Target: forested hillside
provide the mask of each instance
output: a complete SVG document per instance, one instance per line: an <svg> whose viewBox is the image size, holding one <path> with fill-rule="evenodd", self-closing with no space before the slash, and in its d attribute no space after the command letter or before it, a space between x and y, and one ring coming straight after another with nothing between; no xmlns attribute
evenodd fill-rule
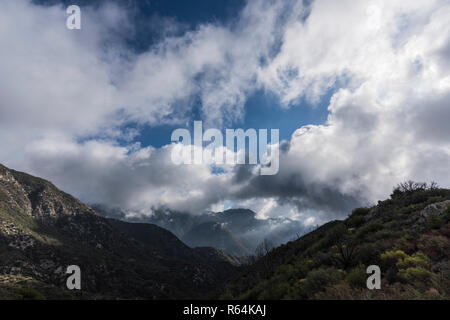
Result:
<svg viewBox="0 0 450 320"><path fill-rule="evenodd" d="M382 201L372 208L361 208L354 210L345 221L333 221L306 235L297 240L270 251L256 263L248 268L236 279L230 283L222 298L254 299L448 299L450 295L450 190L437 188L434 184L430 186L409 182L398 186L388 200ZM382 281L380 290L369 290L366 286L366 268L370 265L377 265L381 268Z"/></svg>

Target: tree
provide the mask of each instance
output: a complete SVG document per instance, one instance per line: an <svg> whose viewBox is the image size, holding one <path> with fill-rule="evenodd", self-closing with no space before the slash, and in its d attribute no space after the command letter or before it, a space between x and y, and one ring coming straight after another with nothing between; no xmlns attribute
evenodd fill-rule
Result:
<svg viewBox="0 0 450 320"><path fill-rule="evenodd" d="M427 183L421 182L415 182L411 180L408 180L410 181L403 182L397 185L397 188L403 193L410 193L421 190L425 190L428 188Z"/></svg>
<svg viewBox="0 0 450 320"><path fill-rule="evenodd" d="M259 259L267 255L274 247L274 246L269 240L265 238L261 243L259 243L255 250L255 254L258 259Z"/></svg>
<svg viewBox="0 0 450 320"><path fill-rule="evenodd" d="M271 252L274 247L272 243L267 239L264 239L257 247L255 251L256 257L261 265L262 267L263 276L264 278L269 276L271 271L271 269L273 262L273 258L271 254Z"/></svg>
<svg viewBox="0 0 450 320"><path fill-rule="evenodd" d="M330 238L331 242L337 249L337 253L334 257L335 262L341 265L345 269L347 269L353 265L357 251L357 244L355 240L350 236L347 229L343 223L334 229L330 234Z"/></svg>
<svg viewBox="0 0 450 320"><path fill-rule="evenodd" d="M393 193L391 194L391 198L397 198L406 194L411 194L418 191L430 190L434 190L438 188L438 184L434 181L429 185L425 182L417 182L410 180L400 183L393 189Z"/></svg>

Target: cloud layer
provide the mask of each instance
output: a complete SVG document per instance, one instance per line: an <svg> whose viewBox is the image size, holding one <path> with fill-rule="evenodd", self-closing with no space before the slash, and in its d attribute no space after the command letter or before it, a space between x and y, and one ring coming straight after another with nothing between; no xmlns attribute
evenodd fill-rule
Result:
<svg viewBox="0 0 450 320"><path fill-rule="evenodd" d="M65 28L65 10L62 6L42 7L25 0L5 0L0 3L0 53L0 161L11 167L26 170L54 181L58 186L88 202L102 202L145 213L160 205L193 213L217 208L228 201L257 210L261 216L287 215L312 223L342 216L355 206L367 204L387 196L395 184L405 179L434 180L444 186L450 186L450 105L450 5L448 1L351 1L317 0L306 6L300 1L250 1L236 21L228 25L204 24L175 36L168 35L144 52L136 53L125 45L122 32L134 29L125 11L112 4L83 10L82 33L71 32ZM300 127L283 145L278 176L261 177L245 166L229 167L223 174L214 174L208 165L173 165L170 159L171 145L158 149L127 143L137 132L124 128L130 122L145 124L187 122L192 109L199 106L203 120L217 126L231 126L245 114L244 104L250 93L261 89L279 96L282 108L293 107L304 98L312 105L330 90L334 92L328 106L329 116L325 124Z"/></svg>

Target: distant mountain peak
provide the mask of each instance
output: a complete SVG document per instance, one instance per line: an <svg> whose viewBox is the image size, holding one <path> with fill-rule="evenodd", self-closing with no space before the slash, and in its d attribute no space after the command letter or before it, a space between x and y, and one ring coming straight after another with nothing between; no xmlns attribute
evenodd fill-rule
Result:
<svg viewBox="0 0 450 320"><path fill-rule="evenodd" d="M226 215L237 215L251 217L256 217L256 213L253 211L249 209L243 208L232 208L234 209L229 209L222 211L224 212L219 212L219 214Z"/></svg>
<svg viewBox="0 0 450 320"><path fill-rule="evenodd" d="M60 190L48 181L0 165L0 299L14 297L18 289L18 286L4 285L3 280L7 282L18 277L29 280L23 282L26 287L33 287L53 298L70 295L65 286L66 275L64 271L68 265L77 265L81 268L83 276L83 296L94 298L179 298L206 297L218 288L236 269L234 260L217 250L209 250L197 251L188 247L169 231L150 224L137 224L108 220L72 196Z"/></svg>

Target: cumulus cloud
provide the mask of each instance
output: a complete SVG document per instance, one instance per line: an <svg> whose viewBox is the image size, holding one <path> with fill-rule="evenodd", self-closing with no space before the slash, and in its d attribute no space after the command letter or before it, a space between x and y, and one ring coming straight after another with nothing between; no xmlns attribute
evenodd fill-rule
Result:
<svg viewBox="0 0 450 320"><path fill-rule="evenodd" d="M371 203L388 196L393 185L405 179L434 180L445 186L450 186L449 98L450 92L450 4L445 0L417 1L350 1L316 0L306 6L300 1L250 1L235 22L229 25L204 24L183 33L167 34L146 51L137 53L125 46L121 32L134 28L124 11L113 5L87 9L82 32L74 33L65 28L65 9L60 6L37 6L26 0L5 0L0 3L0 46L7 49L0 51L0 162L48 178L64 189L89 202L104 202L125 208L147 212L151 207L164 206L193 213L217 207L227 201L257 210L262 217L285 215L315 223L342 216L354 207ZM220 126L233 123L243 117L246 98L257 88L277 95L285 109L304 99L313 104L330 90L334 92L328 106L329 117L325 124L300 127L283 145L280 157L280 170L277 176L258 176L251 168L243 166L230 167L222 174L213 173L208 165L174 166L170 160L171 144L159 149L126 143L138 132L120 129L130 121L145 124L186 122L194 106L200 105L203 121Z"/></svg>
<svg viewBox="0 0 450 320"><path fill-rule="evenodd" d="M27 156L33 159L33 167L54 178L56 185L65 186L67 191L72 191L89 203L103 203L128 209L132 209L143 214L151 212L152 207L169 205L171 209L196 213L202 212L212 204L222 200L227 191L229 177L225 175L215 175L210 173L209 165L174 165L171 160L171 152L173 145L157 149L152 147L142 148L138 146L134 148L121 147L104 141L90 141L80 144L68 141L43 140L38 142L27 150Z"/></svg>
<svg viewBox="0 0 450 320"><path fill-rule="evenodd" d="M333 85L341 88L332 96L328 109L330 113L326 124L318 126L306 126L297 130L291 138L289 150L285 156L284 167L290 177L300 174L306 186L318 185L329 190L336 190L345 197L375 201L387 196L393 185L404 179L435 180L446 186L450 185L450 176L445 172L450 160L448 133L443 119L448 119L449 101L447 97L449 89L448 52L450 29L447 22L450 12L448 1L431 1L426 4L413 1L342 2L324 1L314 1L310 15L305 23L295 23L287 29L281 51L263 74L269 87L274 87L286 103L304 96L315 98ZM287 73L294 76L286 82Z"/></svg>

